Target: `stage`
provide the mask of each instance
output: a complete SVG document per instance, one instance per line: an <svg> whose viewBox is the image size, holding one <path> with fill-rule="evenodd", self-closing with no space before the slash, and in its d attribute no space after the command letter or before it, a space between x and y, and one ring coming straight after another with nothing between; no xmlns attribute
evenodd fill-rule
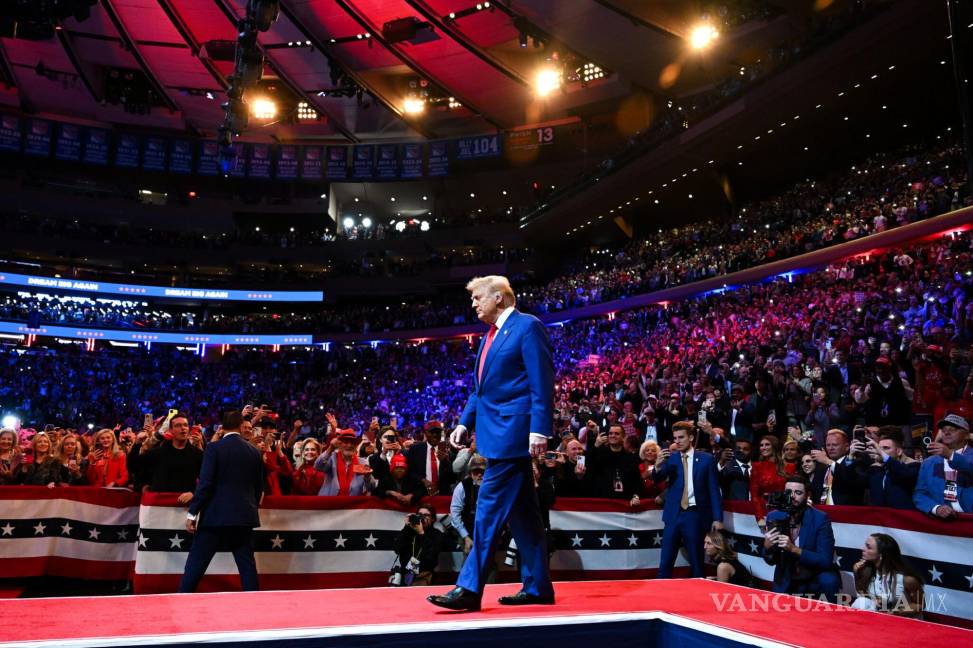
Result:
<svg viewBox="0 0 973 648"><path fill-rule="evenodd" d="M76 598L18 599L4 600L4 623L0 633L0 646L71 647L217 644L228 646L256 643L295 646L426 646L430 644L486 646L502 642L529 642L533 648L545 646L668 646L692 644L703 646L815 646L841 648L879 642L885 648L912 648L918 638L933 645L973 646L973 631L828 605L704 580L557 582L557 605L548 606L503 607L496 603L497 596L517 592L518 585L488 586L481 613L457 613L437 608L423 600L430 593L443 593L448 587L383 588L178 594Z"/></svg>

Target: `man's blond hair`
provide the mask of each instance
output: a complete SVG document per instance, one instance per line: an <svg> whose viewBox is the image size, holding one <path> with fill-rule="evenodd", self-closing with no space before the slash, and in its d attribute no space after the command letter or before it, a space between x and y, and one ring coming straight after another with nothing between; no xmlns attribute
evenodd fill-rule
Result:
<svg viewBox="0 0 973 648"><path fill-rule="evenodd" d="M469 281L465 288L471 293L481 288L484 288L491 293L499 293L502 297L502 303L505 308L516 305L516 297L508 279L506 277L497 275L489 275L491 276L475 277Z"/></svg>

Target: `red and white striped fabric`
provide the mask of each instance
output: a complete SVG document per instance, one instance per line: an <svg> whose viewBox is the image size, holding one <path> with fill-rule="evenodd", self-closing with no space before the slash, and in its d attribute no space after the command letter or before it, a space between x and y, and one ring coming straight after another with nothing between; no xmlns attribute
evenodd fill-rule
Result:
<svg viewBox="0 0 973 648"><path fill-rule="evenodd" d="M111 579L133 578L136 593L173 592L178 586L192 537L185 530L185 507L177 504L175 494L147 494L141 499L127 491L87 488L0 487L0 567L6 577L49 575ZM255 548L262 589L303 589L385 585L393 560L393 541L404 525L407 511L371 497L267 497L261 510L262 527L255 532ZM867 535L882 531L896 538L909 562L924 576L928 617L973 627L973 515L946 523L915 512L881 508L822 506L832 519L836 538L836 557L844 575L845 592L852 592L850 570ZM659 509L632 509L620 501L561 499L551 512L552 574L557 580L650 578L656 574L660 556L663 526ZM732 546L758 579L770 581L773 569L761 559L761 539L749 503L733 502L726 505L725 522ZM201 584L201 590L236 589L240 584L231 555L218 553ZM455 549L444 551L439 569L446 580L459 568L463 555ZM448 497L432 500L441 517L448 509ZM680 556L676 574L683 573L686 563ZM506 579L517 579L511 570Z"/></svg>
<svg viewBox="0 0 973 648"><path fill-rule="evenodd" d="M123 580L130 578L136 554L134 541L138 531L139 496L127 490L80 487L50 489L42 487L1 487L0 492L0 572L6 579L47 575L86 579Z"/></svg>

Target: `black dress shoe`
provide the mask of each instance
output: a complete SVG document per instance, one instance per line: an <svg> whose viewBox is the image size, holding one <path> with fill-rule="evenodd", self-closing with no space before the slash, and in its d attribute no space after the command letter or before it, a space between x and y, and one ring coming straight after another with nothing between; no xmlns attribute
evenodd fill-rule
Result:
<svg viewBox="0 0 973 648"><path fill-rule="evenodd" d="M481 608L481 596L476 593L458 586L444 595L430 595L427 600L437 606L456 611L479 611Z"/></svg>
<svg viewBox="0 0 973 648"><path fill-rule="evenodd" d="M556 602L553 594L546 596L537 596L528 594L523 591L521 591L516 594L511 596L504 596L499 598L498 601L501 605L509 605L513 606L520 605L552 605Z"/></svg>

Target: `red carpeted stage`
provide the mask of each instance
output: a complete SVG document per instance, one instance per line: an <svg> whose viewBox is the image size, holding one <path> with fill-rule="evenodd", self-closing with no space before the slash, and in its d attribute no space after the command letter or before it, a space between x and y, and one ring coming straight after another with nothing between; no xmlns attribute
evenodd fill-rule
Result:
<svg viewBox="0 0 973 648"><path fill-rule="evenodd" d="M885 648L911 648L919 638L926 645L973 646L973 631L845 608L702 580L558 582L556 606L502 607L494 602L499 595L516 592L518 585L488 586L481 613L460 614L433 607L423 599L430 593L443 593L444 588L391 588L203 594L181 594L61 599L18 599L5 601L0 644L27 646L115 646L267 643L305 646L428 645L432 642L494 645L499 641L529 641L533 648L549 645L566 646L611 642L612 646L702 645L707 646L816 646L842 648L879 643Z"/></svg>

